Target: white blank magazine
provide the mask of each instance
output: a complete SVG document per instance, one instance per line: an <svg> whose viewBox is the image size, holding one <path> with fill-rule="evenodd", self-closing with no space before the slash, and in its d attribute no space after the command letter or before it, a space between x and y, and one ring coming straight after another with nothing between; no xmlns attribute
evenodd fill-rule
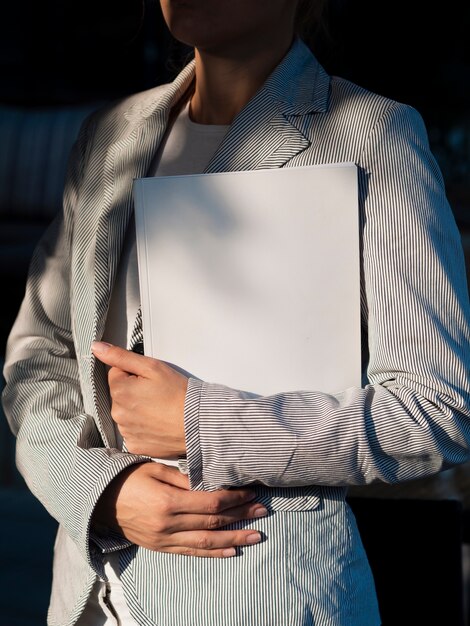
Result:
<svg viewBox="0 0 470 626"><path fill-rule="evenodd" d="M296 390L312 390L332 393L361 384L359 236L357 167L350 163L306 167L136 179L133 184L145 354L169 362L196 378L263 395Z"/></svg>

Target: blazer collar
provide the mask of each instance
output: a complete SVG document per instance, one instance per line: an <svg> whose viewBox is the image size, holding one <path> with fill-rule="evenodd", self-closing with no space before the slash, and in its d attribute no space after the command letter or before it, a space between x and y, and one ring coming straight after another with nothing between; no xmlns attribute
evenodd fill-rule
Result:
<svg viewBox="0 0 470 626"><path fill-rule="evenodd" d="M299 115L315 112L323 112L327 110L329 90L329 76L305 44L297 38L284 58L267 80L262 89L269 93L273 99L279 102L284 114Z"/></svg>

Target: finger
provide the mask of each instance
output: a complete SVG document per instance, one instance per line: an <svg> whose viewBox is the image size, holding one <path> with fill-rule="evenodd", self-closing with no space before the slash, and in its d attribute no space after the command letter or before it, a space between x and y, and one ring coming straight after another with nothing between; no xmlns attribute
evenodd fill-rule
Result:
<svg viewBox="0 0 470 626"><path fill-rule="evenodd" d="M242 488L227 490L220 490L212 492L198 491L190 491L189 477L181 473L178 468L157 462L145 464L145 471L160 482L167 484L170 488L168 494L172 500L173 508L172 513L199 513L205 515L225 511L254 501L257 494L248 488ZM188 493L172 492L171 487L177 487L186 491Z"/></svg>
<svg viewBox="0 0 470 626"><path fill-rule="evenodd" d="M108 365L132 374L148 377L150 370L155 366L156 360L124 349L105 342L96 342L92 342L91 349L94 356L104 363Z"/></svg>
<svg viewBox="0 0 470 626"><path fill-rule="evenodd" d="M172 537L174 545L166 548L165 551L189 556L212 557L226 557L235 556L237 552L236 547L252 546L262 542L263 536L257 531L252 529L243 531L198 531L175 533Z"/></svg>
<svg viewBox="0 0 470 626"><path fill-rule="evenodd" d="M236 522L257 519L270 515L268 511L261 503L250 503L235 508L219 514L202 515L194 514L181 514L173 517L171 527L173 532L179 532L190 531L194 529L218 530L228 525Z"/></svg>
<svg viewBox="0 0 470 626"><path fill-rule="evenodd" d="M195 491L190 491L175 499L173 503L173 513L187 513L207 515L218 514L245 504L254 500L257 494L247 489L238 489L236 490L221 490L213 492Z"/></svg>

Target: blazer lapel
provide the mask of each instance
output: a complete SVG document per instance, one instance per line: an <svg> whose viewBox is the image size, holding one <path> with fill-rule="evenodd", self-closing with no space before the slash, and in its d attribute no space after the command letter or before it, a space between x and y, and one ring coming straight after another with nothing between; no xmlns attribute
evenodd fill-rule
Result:
<svg viewBox="0 0 470 626"><path fill-rule="evenodd" d="M124 134L120 140L110 146L104 166L104 205L98 219L96 230L95 269L95 317L96 321L95 336L99 338L103 334L109 300L116 274L123 243L128 224L133 211L132 186L133 180L146 175L166 129L171 108L180 99L191 83L194 72L192 63L178 77L155 102L155 95L135 106L125 114L126 119L130 122L128 132Z"/></svg>
<svg viewBox="0 0 470 626"><path fill-rule="evenodd" d="M101 339L104 331L110 298L115 279L125 235L133 210L132 188L133 180L146 175L158 146L164 135L171 109L190 86L194 73L192 62L170 86L151 91L148 95L122 114L122 127L119 131L119 137L109 147L104 155L98 155L95 169L101 179L100 191L93 194L92 202L96 212L91 215L87 210L86 225L82 224L81 236L90 244L83 268L77 267L78 281L92 289L93 298L81 298L81 313L77 316L81 324L79 334L84 354L89 355L89 348L92 341ZM114 425L110 415L106 371L102 363L91 357L88 375L92 387L94 404L99 418L98 424L105 446L114 445ZM93 281L90 285L90 275Z"/></svg>
<svg viewBox="0 0 470 626"><path fill-rule="evenodd" d="M310 146L311 142L305 135L302 128L309 116L326 110L329 90L329 77L305 45L300 40L296 40L285 57L266 81L264 85L243 109L234 120L224 140L206 169L206 172L239 171L266 168L277 168L285 166L291 159Z"/></svg>

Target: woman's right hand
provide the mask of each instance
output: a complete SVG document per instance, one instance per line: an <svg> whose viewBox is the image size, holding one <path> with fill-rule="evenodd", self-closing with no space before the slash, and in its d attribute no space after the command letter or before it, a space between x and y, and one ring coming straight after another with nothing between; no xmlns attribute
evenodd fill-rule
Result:
<svg viewBox="0 0 470 626"><path fill-rule="evenodd" d="M92 523L95 532L105 536L107 529L118 531L131 542L150 550L199 557L226 557L235 556L237 546L251 545L261 541L261 535L255 530L219 530L231 522L262 517L268 513L264 506L253 501L255 494L247 489L222 490L209 492L190 490L188 477L181 473L177 468L153 462L148 462L131 466L119 474L108 486L97 503Z"/></svg>

